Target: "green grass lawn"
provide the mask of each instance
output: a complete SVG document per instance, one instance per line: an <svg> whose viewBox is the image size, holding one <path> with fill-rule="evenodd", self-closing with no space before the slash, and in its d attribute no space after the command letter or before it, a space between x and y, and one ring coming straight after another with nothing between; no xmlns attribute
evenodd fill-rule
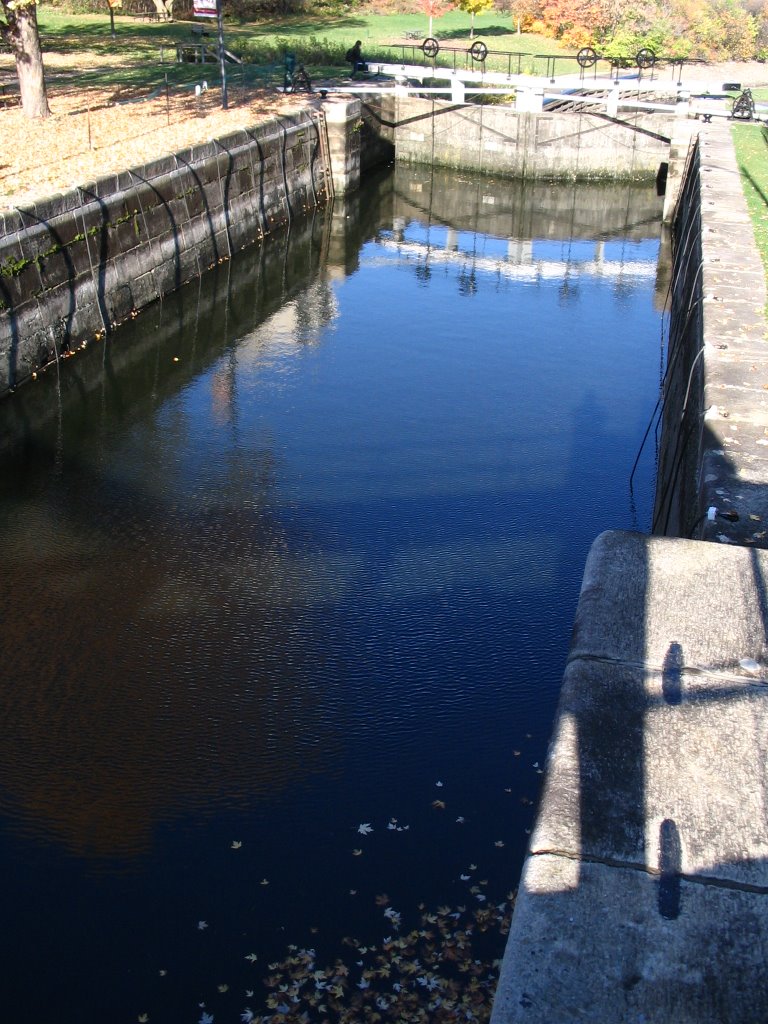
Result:
<svg viewBox="0 0 768 1024"><path fill-rule="evenodd" d="M752 220L756 242L768 276L768 129L764 126L753 123L733 124L731 131L748 209ZM754 90L756 98L761 90Z"/></svg>
<svg viewBox="0 0 768 1024"><path fill-rule="evenodd" d="M428 19L422 14L383 15L351 14L324 18L295 17L248 23L225 21L226 46L252 64L282 64L285 52L292 51L313 77L348 73L344 53L359 38L368 61L425 63L424 55L415 47L428 33ZM111 38L108 14L75 16L60 13L41 5L38 16L44 53L55 53L81 61L84 53L117 59L122 67L97 71L96 80L125 84L155 80L162 46L166 46L166 59L172 60L176 43L191 41L190 22L154 23L131 17L116 17L116 40ZM520 58L488 56L486 69L542 74L549 70L545 61L533 61L532 55L566 54L554 41L536 35L516 34L511 16L493 12L475 18L475 38L483 41L490 50L526 55ZM433 34L442 44L437 64L478 67L465 53L470 43L470 17L460 11L452 11L433 22ZM193 72L177 66L172 69L174 77L199 76L199 68ZM396 45L406 40L406 33L418 33L420 37L408 48ZM575 71L574 61L564 61L558 72ZM215 35L215 21L206 26Z"/></svg>

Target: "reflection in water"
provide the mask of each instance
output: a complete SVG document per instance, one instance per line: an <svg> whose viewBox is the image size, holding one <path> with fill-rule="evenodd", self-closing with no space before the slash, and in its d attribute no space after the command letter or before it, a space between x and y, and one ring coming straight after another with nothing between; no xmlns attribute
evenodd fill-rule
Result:
<svg viewBox="0 0 768 1024"><path fill-rule="evenodd" d="M101 405L101 433L97 424L82 423L87 434L69 445L65 426L64 460L51 483L45 480L47 466L24 465L22 486L6 481L3 527L5 597L2 632L4 663L15 665L0 693L3 720L11 724L0 747L0 806L9 811L12 828L61 840L69 851L81 856L125 857L148 851L155 823L189 813L210 815L220 801L244 807L260 794L276 792L332 759L342 715L321 717L312 672L325 646L304 609L322 583L323 565L307 538L288 530L269 508L275 472L275 453L250 439L223 448L211 462L190 451L198 417L173 396L146 416L133 416L131 406L152 371L159 391L174 391L169 375L175 360L206 362L218 356L225 337L201 352L198 337L189 346L189 315L173 302L155 329L165 344L150 347L134 371L136 382L100 374L98 362L77 367ZM273 360L319 333L333 316L334 302L322 280L303 288L295 300L286 286L263 305L276 310L213 369L208 385L212 426L236 428L238 362L256 367L263 358ZM219 281L206 281L209 314L221 317ZM115 362L133 357L131 337L115 342ZM241 324L230 281L224 317ZM283 657L295 633L302 632L302 645L292 658ZM239 283L252 282L252 259L239 269ZM280 250L263 258L285 264ZM126 438L114 432L118 423L126 429Z"/></svg>
<svg viewBox="0 0 768 1024"><path fill-rule="evenodd" d="M134 855L149 849L153 824L192 810L198 815L211 813L219 801L245 806L258 795L280 789L333 757L339 720L317 717L319 701L310 670L324 651L324 638L313 636L311 618L303 612L323 566L270 515L264 503L272 472L269 453L246 450L171 509L127 482L113 482L106 503L103 488L82 466L65 466L68 483L40 544L39 509L29 507L29 518L4 532L11 555L4 563L12 600L4 615L5 663L17 666L0 692L3 720L11 724L0 750L2 808L12 812L14 827L58 839L77 855L105 857ZM174 468L156 451L146 453L167 485L174 479ZM286 660L282 655L299 629L305 631L299 654ZM185 428L178 422L172 428L176 444ZM93 518L81 521L83 505Z"/></svg>
<svg viewBox="0 0 768 1024"><path fill-rule="evenodd" d="M0 865L18 883L6 913L7 1004L17 1021L102 1022L118 1004L126 1019L197 1020L202 1012L232 1021L257 1008L267 963L275 962L270 1000L349 948L336 973L347 1013L362 1005L411 1013L433 994L403 987L401 1002L369 988L388 966L375 957L441 957L455 969L450 998L467 1003L460 965L468 928L489 935L470 1004L481 1014L527 838L586 549L598 531L649 517L653 460L638 475L636 513L626 481L658 381L658 320L652 306L660 211L655 195L618 186L570 189L462 179L439 171L399 168L351 198L205 276L0 406L4 471L0 485L0 532L3 569L0 706ZM369 957L359 947L382 928L395 937ZM431 926L437 945L421 948Z"/></svg>

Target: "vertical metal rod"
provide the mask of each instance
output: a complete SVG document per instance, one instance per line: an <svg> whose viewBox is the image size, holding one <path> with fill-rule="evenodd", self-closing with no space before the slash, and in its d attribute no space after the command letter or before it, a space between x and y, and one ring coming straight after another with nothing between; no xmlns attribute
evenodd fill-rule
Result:
<svg viewBox="0 0 768 1024"><path fill-rule="evenodd" d="M167 125L170 126L170 108L169 87L168 74L169 73L165 72L164 77L165 87L166 103Z"/></svg>
<svg viewBox="0 0 768 1024"><path fill-rule="evenodd" d="M227 78L225 55L222 9L222 0L217 0L216 4L218 33L219 61L220 65L221 81L222 109L228 109L228 101Z"/></svg>

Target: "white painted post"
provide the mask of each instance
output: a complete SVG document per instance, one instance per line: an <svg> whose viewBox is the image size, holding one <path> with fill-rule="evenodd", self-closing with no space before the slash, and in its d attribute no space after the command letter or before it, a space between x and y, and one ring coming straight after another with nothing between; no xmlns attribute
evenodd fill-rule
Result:
<svg viewBox="0 0 768 1024"><path fill-rule="evenodd" d="M451 100L455 103L464 103L466 94L464 83L457 78L452 78L451 83Z"/></svg>
<svg viewBox="0 0 768 1024"><path fill-rule="evenodd" d="M620 87L614 83L606 99L606 112L608 116L615 117L618 115L618 108L620 93Z"/></svg>
<svg viewBox="0 0 768 1024"><path fill-rule="evenodd" d="M677 101L675 107L675 116L678 118L689 118L691 111L691 97L689 92L684 91L680 91L677 97Z"/></svg>
<svg viewBox="0 0 768 1024"><path fill-rule="evenodd" d="M542 87L537 88L529 87L518 87L516 93L515 102L516 110L520 112L527 112L536 113L543 111L543 101L544 91Z"/></svg>
<svg viewBox="0 0 768 1024"><path fill-rule="evenodd" d="M327 127L327 135L335 195L341 196L358 189L360 181L360 133L359 128L362 110L361 101L355 97L347 100L337 100L323 104L323 110Z"/></svg>

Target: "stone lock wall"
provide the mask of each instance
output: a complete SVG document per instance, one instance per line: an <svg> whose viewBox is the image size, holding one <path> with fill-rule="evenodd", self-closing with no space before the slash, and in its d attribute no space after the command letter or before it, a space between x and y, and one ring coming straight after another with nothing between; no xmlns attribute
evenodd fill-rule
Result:
<svg viewBox="0 0 768 1024"><path fill-rule="evenodd" d="M616 117L595 113L520 112L508 106L454 104L439 100L399 97L393 136L398 161L426 163L485 174L496 174L523 179L656 178L661 164L667 162L674 118L667 114L623 113Z"/></svg>
<svg viewBox="0 0 768 1024"><path fill-rule="evenodd" d="M670 291L669 335L667 349L667 369L663 385L662 439L658 456L657 485L653 523L654 532L670 536L686 536L698 505L698 470L701 454L704 383L704 365L699 356L704 331L702 277L701 167L700 149L697 143L692 151L672 230L673 274Z"/></svg>
<svg viewBox="0 0 768 1024"><path fill-rule="evenodd" d="M348 126L360 113L359 100L328 103L319 111L304 109L73 190L0 215L0 395L13 389L43 366L129 317L133 311L172 291L245 246L257 243L276 227L289 223L336 194L359 186L359 139Z"/></svg>
<svg viewBox="0 0 768 1024"><path fill-rule="evenodd" d="M764 548L768 518L768 405L766 375L766 278L740 176L730 125L724 120L702 126L690 151L673 229L673 272L670 284L670 308L667 363L661 399L663 414L658 460L658 482L653 525L654 533Z"/></svg>

